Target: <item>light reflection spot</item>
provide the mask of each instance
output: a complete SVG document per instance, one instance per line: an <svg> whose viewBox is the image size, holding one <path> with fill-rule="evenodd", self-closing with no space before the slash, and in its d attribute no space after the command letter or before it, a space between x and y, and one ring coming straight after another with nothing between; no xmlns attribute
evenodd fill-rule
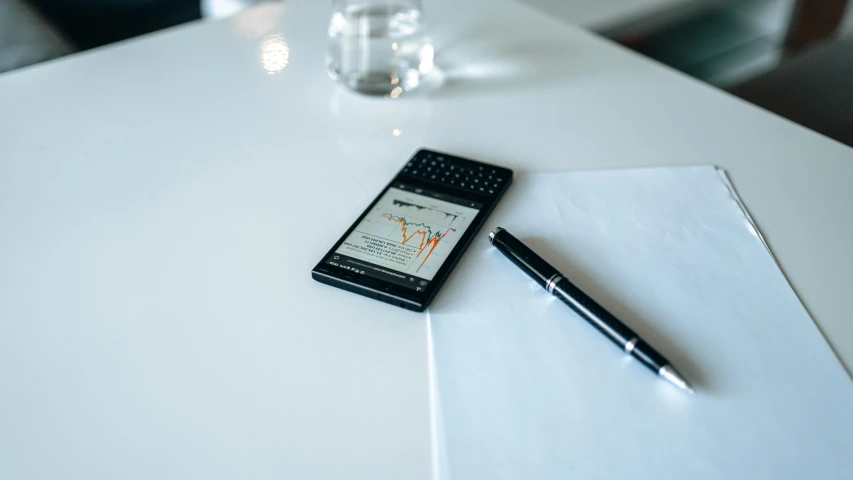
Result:
<svg viewBox="0 0 853 480"><path fill-rule="evenodd" d="M290 49L285 39L282 35L273 35L268 37L262 42L261 51L261 58L264 69L270 74L274 74L283 70L288 65L290 54Z"/></svg>

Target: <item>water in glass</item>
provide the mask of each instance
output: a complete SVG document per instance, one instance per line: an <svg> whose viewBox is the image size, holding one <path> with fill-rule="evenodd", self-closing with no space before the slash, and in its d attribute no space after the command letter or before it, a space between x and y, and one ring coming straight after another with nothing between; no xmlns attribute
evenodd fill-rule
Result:
<svg viewBox="0 0 853 480"><path fill-rule="evenodd" d="M419 0L374 1L338 0L333 3L333 11L329 27L329 44L327 60L327 67L331 77L354 91L374 95L386 95L395 98L404 92L414 90L421 82L421 76L432 70L434 50L426 34L426 26Z"/></svg>

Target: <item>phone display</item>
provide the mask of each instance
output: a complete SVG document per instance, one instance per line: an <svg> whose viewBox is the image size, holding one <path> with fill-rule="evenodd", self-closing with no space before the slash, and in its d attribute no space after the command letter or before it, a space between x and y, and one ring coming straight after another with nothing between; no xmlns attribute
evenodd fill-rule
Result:
<svg viewBox="0 0 853 480"><path fill-rule="evenodd" d="M424 309L511 181L512 173L507 169L427 150L420 150L335 245L312 272L316 280L417 311Z"/></svg>
<svg viewBox="0 0 853 480"><path fill-rule="evenodd" d="M333 264L345 265L360 269L365 274L420 291L424 289L433 279L480 211L481 203L454 197L403 183L396 183L387 190L337 249L329 261Z"/></svg>

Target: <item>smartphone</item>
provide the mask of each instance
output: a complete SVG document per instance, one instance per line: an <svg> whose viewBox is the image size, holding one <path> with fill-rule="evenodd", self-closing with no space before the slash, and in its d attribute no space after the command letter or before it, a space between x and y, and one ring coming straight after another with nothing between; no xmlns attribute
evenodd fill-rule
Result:
<svg viewBox="0 0 853 480"><path fill-rule="evenodd" d="M422 149L416 153L334 245L312 271L312 277L317 281L414 311L423 311L429 304L512 181L512 170L435 151Z"/></svg>

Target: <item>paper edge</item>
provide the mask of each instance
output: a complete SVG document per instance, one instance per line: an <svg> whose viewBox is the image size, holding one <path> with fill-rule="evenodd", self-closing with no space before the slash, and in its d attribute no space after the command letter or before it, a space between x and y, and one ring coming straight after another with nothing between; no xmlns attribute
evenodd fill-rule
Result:
<svg viewBox="0 0 853 480"><path fill-rule="evenodd" d="M738 194L726 171L720 167L714 166L719 178L726 187L731 197L738 206L755 233L760 240L778 268L782 273L789 285L793 291L793 287L781 267L778 261L765 238L759 229L756 223ZM797 298L803 303L801 299Z"/></svg>
<svg viewBox="0 0 853 480"><path fill-rule="evenodd" d="M431 464L431 480L450 480L450 474L446 450L447 444L444 434L444 422L442 417L435 361L431 316L428 309L426 321L427 337L428 373L430 412L430 438L431 452L430 456Z"/></svg>
<svg viewBox="0 0 853 480"><path fill-rule="evenodd" d="M769 254L786 283L795 297L802 307L826 345L830 350L843 371L846 372L850 380L853 381L853 370L848 369L838 352L828 338L792 283L787 274L772 251L768 243L737 192L727 172L722 167L714 166L719 178L726 187L733 201L737 204L745 218L749 223Z"/></svg>

